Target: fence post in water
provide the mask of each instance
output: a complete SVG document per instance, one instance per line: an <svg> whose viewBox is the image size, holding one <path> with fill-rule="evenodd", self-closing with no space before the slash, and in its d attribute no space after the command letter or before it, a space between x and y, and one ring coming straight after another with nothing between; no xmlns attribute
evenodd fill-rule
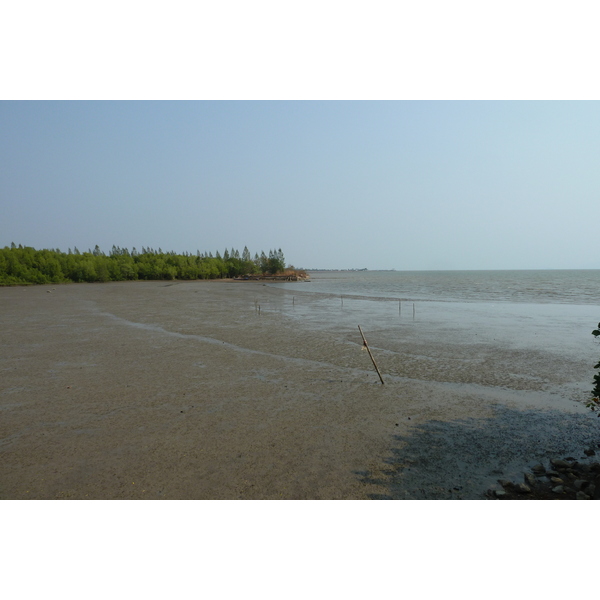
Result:
<svg viewBox="0 0 600 600"><path fill-rule="evenodd" d="M341 300L341 305L343 308L343 296L340 296Z"/></svg>
<svg viewBox="0 0 600 600"><path fill-rule="evenodd" d="M399 299L398 303L399 301L399 315L401 315L401 302Z"/></svg>
<svg viewBox="0 0 600 600"><path fill-rule="evenodd" d="M413 302L413 321L415 318L415 305Z"/></svg>
<svg viewBox="0 0 600 600"><path fill-rule="evenodd" d="M359 324L358 326L359 330L361 334L364 344L365 347L371 359L379 377L382 385L384 384L384 381L376 363L373 357L361 328Z"/></svg>

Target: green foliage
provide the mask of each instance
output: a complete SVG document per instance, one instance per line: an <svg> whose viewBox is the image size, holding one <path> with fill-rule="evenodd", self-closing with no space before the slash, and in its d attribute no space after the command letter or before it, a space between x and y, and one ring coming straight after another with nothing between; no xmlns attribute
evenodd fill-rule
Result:
<svg viewBox="0 0 600 600"><path fill-rule="evenodd" d="M591 393L592 398L588 401L589 402L585 405L593 411L599 411L598 415L600 418L600 372L593 377L595 385ZM594 335L597 339L600 335L600 322L597 327L599 328L592 331L592 335ZM600 370L600 360L593 368Z"/></svg>
<svg viewBox="0 0 600 600"><path fill-rule="evenodd" d="M285 271L285 261L283 253L281 249L276 250L271 250L269 254L268 264L268 268L267 273L274 274Z"/></svg>
<svg viewBox="0 0 600 600"><path fill-rule="evenodd" d="M276 272L284 268L282 251L271 251L269 260L262 252L263 262L252 260L246 247L241 255L236 249L226 250L222 258L218 251L215 258L211 253L194 255L187 253L181 255L143 247L141 253L134 248L130 251L113 245L111 252L107 256L97 244L93 250L81 253L76 247L66 253L52 249L36 250L31 247L16 246L13 241L10 247L0 248L0 285L36 284L70 282L94 282L136 280L211 279L242 276L262 272Z"/></svg>

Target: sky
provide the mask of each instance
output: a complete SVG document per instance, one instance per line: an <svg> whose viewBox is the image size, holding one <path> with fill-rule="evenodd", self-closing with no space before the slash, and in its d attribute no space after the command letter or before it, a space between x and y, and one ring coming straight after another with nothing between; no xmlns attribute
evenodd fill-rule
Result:
<svg viewBox="0 0 600 600"><path fill-rule="evenodd" d="M596 243L600 206L600 106L599 102L555 101L1 101L0 106L0 247L14 243L41 248L74 248L149 247L190 253L249 247L252 254L281 247L288 263L305 268L355 268L407 270L600 268Z"/></svg>

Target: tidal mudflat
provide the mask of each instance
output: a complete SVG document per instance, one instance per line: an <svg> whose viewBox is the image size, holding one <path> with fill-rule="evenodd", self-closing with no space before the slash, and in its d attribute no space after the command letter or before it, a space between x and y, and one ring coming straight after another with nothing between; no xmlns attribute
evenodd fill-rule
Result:
<svg viewBox="0 0 600 600"><path fill-rule="evenodd" d="M418 499L483 498L487 489L537 463L566 454L577 454L598 440L599 422L581 403L586 377L591 381L592 365L569 353L562 357L463 334L465 329L427 329L381 316L381 302L376 322L365 324L366 306L346 300L342 319L340 299L320 297L252 282L210 281L202 282L129 282L0 288L0 499ZM357 325L361 324L387 384L382 386L363 347Z"/></svg>

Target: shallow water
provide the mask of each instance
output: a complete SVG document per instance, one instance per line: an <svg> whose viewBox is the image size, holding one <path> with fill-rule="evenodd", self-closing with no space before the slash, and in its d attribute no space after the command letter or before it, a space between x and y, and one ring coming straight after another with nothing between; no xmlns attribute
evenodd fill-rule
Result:
<svg viewBox="0 0 600 600"><path fill-rule="evenodd" d="M332 332L356 332L359 324L380 351L406 352L410 345L423 348L422 357L412 353L412 359L436 361L436 366L462 355L477 356L478 346L483 353L498 352L497 369L505 374L508 381L504 386L510 388L516 378L520 389L528 378L544 392L582 401L589 392L600 346L591 334L600 319L600 271L483 271L479 272L367 272L311 273L311 282L275 284L271 287L287 290L286 299L278 306L281 312L310 328Z"/></svg>
<svg viewBox="0 0 600 600"><path fill-rule="evenodd" d="M288 303L280 308L286 315L300 320L307 326L322 329L356 328L359 323L363 328L396 330L400 333L410 332L422 339L442 341L450 336L466 343L492 343L509 348L540 350L577 359L592 360L599 349L591 333L600 318L600 307L588 304L545 304L498 302L451 302L447 301L407 302L388 301L348 298L327 297L303 304L302 296L296 296L293 304Z"/></svg>

